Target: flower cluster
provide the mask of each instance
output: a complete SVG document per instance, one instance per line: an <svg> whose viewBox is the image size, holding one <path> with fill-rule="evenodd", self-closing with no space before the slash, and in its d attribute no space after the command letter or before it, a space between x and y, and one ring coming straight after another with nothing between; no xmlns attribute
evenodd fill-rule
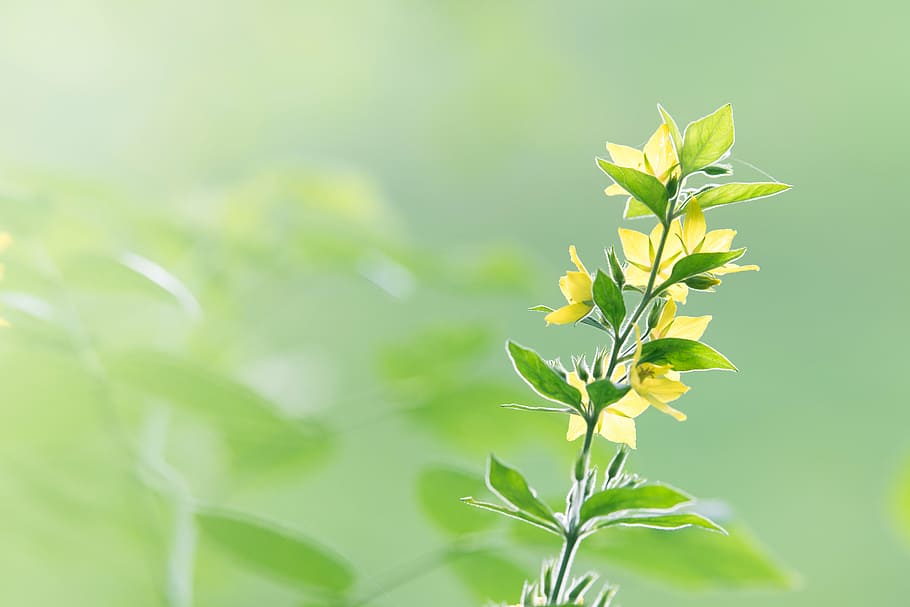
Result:
<svg viewBox="0 0 910 607"><path fill-rule="evenodd" d="M671 116L660 107L662 122L641 150L608 142L609 160L597 158L597 165L614 180L604 193L626 196L625 218L650 217L657 222L648 233L619 227L620 258L611 247L606 252L606 267L593 272L582 262L574 245L568 248L573 268L558 279L559 289L567 303L557 309L541 305L531 309L545 311L546 325L584 324L603 332L607 343L596 351L590 363L584 355L572 357L572 369L566 369L558 359L548 361L533 351L509 341L508 351L517 372L538 395L557 403L557 407L509 405L524 410L553 412L568 415L567 440L584 438L564 511L556 514L533 491L519 472L491 457L486 484L505 502L504 506L466 498L469 504L516 518L561 536L564 540L559 559L545 562L539 582L527 583L519 606L583 604L585 591L593 584L594 573L571 581L570 570L581 540L596 531L615 526L641 526L670 530L693 526L720 532L720 526L695 513L677 514L674 510L692 499L664 484L653 484L623 471L628 451L637 447L636 419L651 407L682 422L687 416L672 405L690 390L681 380L685 372L714 369L736 370L727 358L701 341L713 317L679 315L692 291L711 292L721 283L721 276L760 268L735 263L746 251L733 248L735 229L708 229L704 211L739 202L767 197L790 188L780 183L714 183L713 179L733 173L730 167L720 162L730 153L734 138L732 110L728 105L680 130ZM590 465L592 440L595 434L620 445L617 454L605 470L599 491L597 468ZM608 584L592 603L596 607L608 607L617 587Z"/></svg>

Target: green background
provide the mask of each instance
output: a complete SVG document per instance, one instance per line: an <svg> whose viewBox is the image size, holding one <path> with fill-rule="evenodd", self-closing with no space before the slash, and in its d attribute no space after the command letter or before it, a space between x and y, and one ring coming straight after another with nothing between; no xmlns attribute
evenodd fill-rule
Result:
<svg viewBox="0 0 910 607"><path fill-rule="evenodd" d="M434 556L454 540L427 515L426 500L446 504L473 488L469 478L426 469L460 470L479 478L490 450L521 469L558 506L573 451L563 441L564 421L497 410L500 401L536 402L510 371L501 345L508 336L553 357L595 347L599 337L587 328L548 328L527 306L561 302L555 279L568 267L567 244L574 243L591 268L615 239L622 203L601 194L610 181L593 166L607 139L639 146L658 124L657 101L684 123L732 101L738 134L732 161L739 180L765 180L750 164L796 187L778 198L709 212L709 226L733 227L762 272L729 277L715 296L693 295L685 311L715 315L706 340L734 360L742 372L694 375L684 426L657 414L643 417L633 469L709 498L722 498L796 581L794 591L755 588L745 573L725 571L747 589L717 589L725 573L698 568L699 552L645 554L634 567L585 560L622 586L622 605L906 605L910 551L898 532L894 496L910 444L905 391L908 289L903 270L906 221L906 9L899 3L533 2L11 2L0 7L0 222L13 236L0 303L12 326L0 338L0 538L0 603L14 605L317 605L310 586L275 579L294 557L243 543L233 556L192 522L192 500L274 521L342 555L357 573L357 596L401 578L375 605L481 605L484 588L533 572L557 547L530 538L521 552L487 552L435 568ZM500 526L466 540L512 544L511 527ZM655 573L700 591L649 582L649 560ZM259 553L273 554L278 563L248 562ZM461 531L488 522L467 518Z"/></svg>

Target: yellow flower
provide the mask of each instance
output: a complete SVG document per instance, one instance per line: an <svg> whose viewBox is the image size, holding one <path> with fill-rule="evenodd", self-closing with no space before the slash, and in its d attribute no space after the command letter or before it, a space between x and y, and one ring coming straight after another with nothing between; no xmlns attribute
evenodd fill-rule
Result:
<svg viewBox="0 0 910 607"><path fill-rule="evenodd" d="M679 162L671 138L669 129L666 124L661 124L648 141L641 151L628 146L608 143L606 147L614 164L624 167L631 168L654 176L665 185L671 176L679 174ZM609 196L618 195L630 195L616 183L605 189L605 194Z"/></svg>
<svg viewBox="0 0 910 607"><path fill-rule="evenodd" d="M595 431L606 439L616 443L623 443L634 449L636 445L636 430L633 416L627 415L626 408L620 406L621 401L605 408L600 414ZM585 434L586 428L586 422L581 416L572 414L570 418L566 437L570 442ZM582 403L586 407L590 404L586 388L586 383L579 378L576 372L572 370L567 377L568 383L580 391L582 398ZM641 409L636 415L645 410Z"/></svg>
<svg viewBox="0 0 910 607"><path fill-rule="evenodd" d="M625 228L618 229L624 255L629 264L626 270L626 282L632 286L645 287L648 283L663 232L663 226L659 223L648 235ZM669 278L673 265L683 253L681 234L681 224L677 221L670 223L670 228L656 276L655 286ZM674 301L685 303L689 288L684 284L677 283L668 288L667 292Z"/></svg>
<svg viewBox="0 0 910 607"><path fill-rule="evenodd" d="M545 320L547 324L568 324L576 322L588 315L593 308L593 296L592 292L593 282L589 273L578 257L575 246L569 246L570 258L577 268L577 271L569 271L559 279L559 286L568 304L546 315Z"/></svg>
<svg viewBox="0 0 910 607"><path fill-rule="evenodd" d="M726 252L730 251L736 231L732 229L723 229L707 231L704 214L698 203L697 198L693 197L687 205L684 220L681 227L681 241L685 254L700 253ZM721 275L751 270L758 271L759 267L755 265L740 266L732 262L711 271L712 274Z"/></svg>
<svg viewBox="0 0 910 607"><path fill-rule="evenodd" d="M655 327L651 331L651 339L674 338L697 340L701 338L712 318L711 316L692 317L682 316L676 316L677 307L675 302L671 299L665 305Z"/></svg>
<svg viewBox="0 0 910 607"><path fill-rule="evenodd" d="M653 406L660 411L669 415L682 422L687 418L685 414L667 404L677 399L688 391L689 387L681 382L679 373L672 370L669 365L656 365L649 363L639 363L643 346L636 326L637 346L629 370L629 381L632 389L621 399L612 405L616 411L630 417L636 417L645 411L649 406ZM611 377L611 381L618 382L626 375L626 366L622 363L616 367Z"/></svg>

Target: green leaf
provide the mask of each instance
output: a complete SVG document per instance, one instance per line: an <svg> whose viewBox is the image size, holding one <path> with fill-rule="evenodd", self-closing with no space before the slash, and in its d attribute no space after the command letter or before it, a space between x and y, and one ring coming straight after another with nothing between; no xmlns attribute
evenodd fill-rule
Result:
<svg viewBox="0 0 910 607"><path fill-rule="evenodd" d="M697 341L679 338L664 338L647 342L642 345L642 353L639 361L659 365L671 365L675 371L709 370L713 369L728 370L737 370L735 366L724 356L709 346Z"/></svg>
<svg viewBox="0 0 910 607"><path fill-rule="evenodd" d="M492 551L487 550L456 553L450 557L449 567L475 599L475 604L500 604L516 598L528 576L528 572L518 564ZM432 604L437 601L429 600L425 604Z"/></svg>
<svg viewBox="0 0 910 607"><path fill-rule="evenodd" d="M569 414L573 413L573 410L569 408L529 406L515 403L506 403L499 406L508 409L520 410L524 411L545 412L562 413Z"/></svg>
<svg viewBox="0 0 910 607"><path fill-rule="evenodd" d="M658 110L664 123L668 126L671 139L675 147L677 154L678 155L683 145L682 137L676 122L673 118L661 104L658 104Z"/></svg>
<svg viewBox="0 0 910 607"><path fill-rule="evenodd" d="M651 216L653 215L652 211L646 206L634 198L628 197L623 217L627 219L633 219Z"/></svg>
<svg viewBox="0 0 910 607"><path fill-rule="evenodd" d="M670 534L662 530L612 528L610 532L596 535L585 543L587 553L610 564L647 575L649 579L692 590L703 590L725 588L764 588L791 589L794 585L793 576L784 571L744 527L727 525L730 536L714 533L706 533L700 529L683 529Z"/></svg>
<svg viewBox="0 0 910 607"><path fill-rule="evenodd" d="M680 158L683 175L687 175L711 165L720 159L727 153L734 143L734 128L732 112L732 106L728 104L723 106L711 114L689 124L685 131Z"/></svg>
<svg viewBox="0 0 910 607"><path fill-rule="evenodd" d="M618 330L625 317L626 311L625 304L620 289L612 279L602 271L598 269L593 285L593 297L595 303L601 311L608 322L612 325L614 329Z"/></svg>
<svg viewBox="0 0 910 607"><path fill-rule="evenodd" d="M666 212L666 208L669 196L666 188L658 179L653 176L628 167L622 167L597 157L597 162L601 169L605 172L634 198L644 204L654 214L659 218L663 219Z"/></svg>
<svg viewBox="0 0 910 607"><path fill-rule="evenodd" d="M568 405L577 411L581 410L581 394L577 389L571 386L558 374L534 351L523 347L511 341L507 341L507 350L517 373L541 396L550 400Z"/></svg>
<svg viewBox="0 0 910 607"><path fill-rule="evenodd" d="M270 577L295 586L318 588L333 592L342 592L351 587L355 577L348 565L335 555L295 533L277 526L233 513L206 510L197 513L196 520L202 536L228 553L238 561Z"/></svg>
<svg viewBox="0 0 910 607"><path fill-rule="evenodd" d="M788 184L768 182L760 183L729 183L710 188L697 195L698 203L702 209L772 196L792 188Z"/></svg>
<svg viewBox="0 0 910 607"><path fill-rule="evenodd" d="M489 461L487 476L487 483L490 489L507 503L524 512L545 521L559 525L551 509L538 498L535 491L529 487L528 483L519 471L505 465L491 455Z"/></svg>
<svg viewBox="0 0 910 607"><path fill-rule="evenodd" d="M515 519L528 523L533 526L557 535L562 535L558 528L551 524L534 517L528 515L521 511L499 505L477 500L472 497L462 497L461 502L474 507L490 511Z"/></svg>
<svg viewBox="0 0 910 607"><path fill-rule="evenodd" d="M618 526L625 527L641 527L673 531L691 527L698 527L727 535L726 530L709 519L694 513L681 513L679 514L664 514L644 516L634 516L614 518L605 520L595 525L595 529L601 529Z"/></svg>
<svg viewBox="0 0 910 607"><path fill-rule="evenodd" d="M483 530L495 523L495 519L465 507L460 501L463 496L479 493L484 489L484 484L479 477L454 469L442 467L432 467L422 471L417 478L416 491L420 506L427 518L438 527L454 535L459 535Z"/></svg>
<svg viewBox="0 0 910 607"><path fill-rule="evenodd" d="M694 253L683 258L675 263L668 279L658 287L657 292L659 292L675 283L683 281L690 277L718 268L743 256L746 249L742 248L726 252Z"/></svg>
<svg viewBox="0 0 910 607"><path fill-rule="evenodd" d="M548 306L544 305L538 305L532 307L527 310L532 311L536 311L549 313L554 311L554 309Z"/></svg>
<svg viewBox="0 0 910 607"><path fill-rule="evenodd" d="M586 387L590 401L596 413L599 413L602 409L619 400L629 391L630 386L617 386L608 378L604 378L590 383Z"/></svg>
<svg viewBox="0 0 910 607"><path fill-rule="evenodd" d="M585 501L581 509L581 521L587 521L596 517L602 517L621 511L642 509L651 510L668 510L693 501L690 496L666 485L650 484L637 487L628 487L609 489L596 493Z"/></svg>

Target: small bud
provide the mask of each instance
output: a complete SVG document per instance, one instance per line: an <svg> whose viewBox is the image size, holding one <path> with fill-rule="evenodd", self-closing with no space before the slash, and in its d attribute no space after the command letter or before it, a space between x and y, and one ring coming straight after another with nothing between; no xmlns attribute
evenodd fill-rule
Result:
<svg viewBox="0 0 910 607"><path fill-rule="evenodd" d="M610 247L606 252L608 263L610 267L612 277L621 290L624 285L625 281L625 277L623 269L614 251L613 247Z"/></svg>
<svg viewBox="0 0 910 607"><path fill-rule="evenodd" d="M698 290L706 291L710 290L715 286L722 282L711 274L704 273L693 276L685 280L685 284L691 288Z"/></svg>
<svg viewBox="0 0 910 607"><path fill-rule="evenodd" d="M610 607L611 604L618 591L618 586L607 586L597 597L591 607Z"/></svg>
<svg viewBox="0 0 910 607"><path fill-rule="evenodd" d="M717 176L724 176L733 174L733 170L731 165L721 164L717 164L706 167L703 169L704 173L712 177Z"/></svg>
<svg viewBox="0 0 910 607"><path fill-rule="evenodd" d="M606 365L605 360L607 352L598 348L595 353L591 373L592 377L596 380L604 377L605 369Z"/></svg>
<svg viewBox="0 0 910 607"><path fill-rule="evenodd" d="M590 375L590 370L587 364L586 360L584 356L578 357L573 356L572 358L576 373L581 381L588 382Z"/></svg>
<svg viewBox="0 0 910 607"><path fill-rule="evenodd" d="M665 303L665 300L660 298L656 299L649 312L646 324L646 332L650 332L653 328L657 326L659 319Z"/></svg>
<svg viewBox="0 0 910 607"><path fill-rule="evenodd" d="M625 445L620 446L610 463L605 476L605 488L611 485L611 481L619 478L622 473L624 466L628 456L628 450Z"/></svg>
<svg viewBox="0 0 910 607"><path fill-rule="evenodd" d="M671 175L666 184L666 188L668 192L669 197L672 198L676 196L678 187L680 183L678 175L674 174L675 175Z"/></svg>
<svg viewBox="0 0 910 607"><path fill-rule="evenodd" d="M590 572L581 578L575 581L568 591L567 596L569 603L576 603L594 583L598 577L596 573Z"/></svg>

